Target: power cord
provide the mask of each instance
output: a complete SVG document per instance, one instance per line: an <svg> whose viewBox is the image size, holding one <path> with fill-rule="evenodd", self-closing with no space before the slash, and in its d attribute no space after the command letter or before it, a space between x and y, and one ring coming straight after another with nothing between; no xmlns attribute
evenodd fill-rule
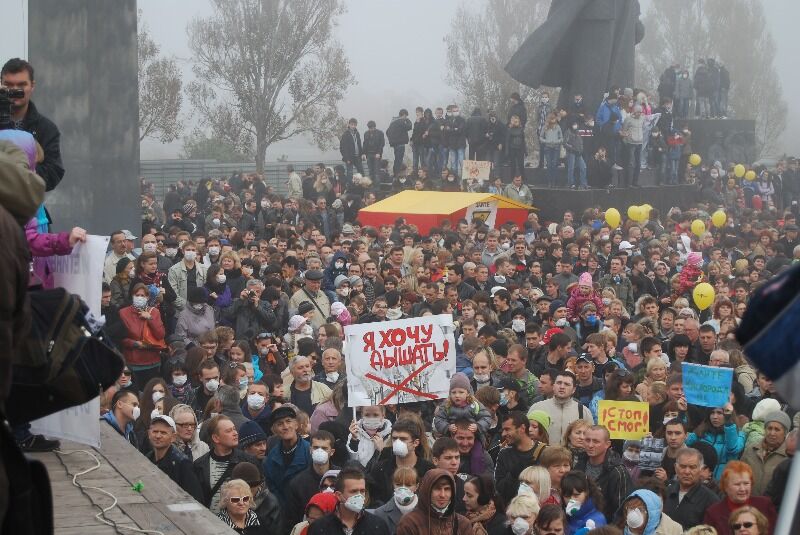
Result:
<svg viewBox="0 0 800 535"><path fill-rule="evenodd" d="M94 466L74 474L72 478L72 484L80 490L84 496L88 498L94 506L100 508L100 512L94 516L99 521L107 525L112 527L119 533L123 530L130 532L137 533L159 535L164 535L163 532L156 530L149 530L121 525L106 516L106 513L117 506L118 500L113 494L99 487L84 485L78 481L78 477L88 474L98 469L103 465L95 454L87 450L77 450L66 452L55 450L58 458L65 471L69 474L69 470L62 456L71 455L77 453L84 453L93 459L96 464ZM113 500L112 504L104 508L95 502L86 489L95 490L109 497Z"/></svg>

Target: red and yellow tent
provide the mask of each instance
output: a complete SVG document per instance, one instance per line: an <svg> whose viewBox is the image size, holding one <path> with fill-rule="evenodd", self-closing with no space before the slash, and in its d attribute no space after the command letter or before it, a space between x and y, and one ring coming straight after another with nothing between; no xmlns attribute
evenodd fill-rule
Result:
<svg viewBox="0 0 800 535"><path fill-rule="evenodd" d="M408 224L416 225L420 233L424 235L428 234L431 228L440 226L442 221L448 220L455 226L458 220L465 219L470 222L474 219L482 219L491 229L510 221L522 227L533 207L497 194L481 193L441 192L406 190L360 210L358 218L362 225L377 226L387 224L392 226L399 217L403 217Z"/></svg>

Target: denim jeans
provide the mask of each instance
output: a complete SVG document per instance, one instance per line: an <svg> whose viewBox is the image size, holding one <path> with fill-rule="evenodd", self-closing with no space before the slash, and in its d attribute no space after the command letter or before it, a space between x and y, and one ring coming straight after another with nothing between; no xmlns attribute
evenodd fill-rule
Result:
<svg viewBox="0 0 800 535"><path fill-rule="evenodd" d="M397 175L400 168L403 163L405 152L405 144L394 146L394 156L393 171L393 175Z"/></svg>
<svg viewBox="0 0 800 535"><path fill-rule="evenodd" d="M428 148L424 146L420 146L412 145L412 160L413 170L415 173L418 171L419 167L428 166Z"/></svg>
<svg viewBox="0 0 800 535"><path fill-rule="evenodd" d="M461 174L462 163L464 159L465 153L465 149L464 147L456 149L450 149L448 159L448 168L457 175L460 176Z"/></svg>
<svg viewBox="0 0 800 535"><path fill-rule="evenodd" d="M574 172L576 164L578 169L579 175L578 185L581 187L587 187L587 167L582 154L578 153L567 152L567 181L569 186L575 185Z"/></svg>
<svg viewBox="0 0 800 535"><path fill-rule="evenodd" d="M675 158L668 158L668 184L673 185L678 185L678 177L679 159Z"/></svg>
<svg viewBox="0 0 800 535"><path fill-rule="evenodd" d="M641 167L642 144L636 144L624 143L624 149L626 165L624 172L624 186L638 185L638 183ZM631 181L631 172L633 176Z"/></svg>
<svg viewBox="0 0 800 535"><path fill-rule="evenodd" d="M352 182L353 173L354 167L360 174L364 175L364 170L361 158L356 158L352 163L346 163L346 174L349 181Z"/></svg>
<svg viewBox="0 0 800 535"><path fill-rule="evenodd" d="M378 169L379 168L380 158L378 154L367 154L367 165L370 179L374 182L376 178Z"/></svg>
<svg viewBox="0 0 800 535"><path fill-rule="evenodd" d="M548 146L544 146L544 158L547 170L547 178L548 186L555 187L557 180L557 171L559 160L560 147L557 145L552 147Z"/></svg>

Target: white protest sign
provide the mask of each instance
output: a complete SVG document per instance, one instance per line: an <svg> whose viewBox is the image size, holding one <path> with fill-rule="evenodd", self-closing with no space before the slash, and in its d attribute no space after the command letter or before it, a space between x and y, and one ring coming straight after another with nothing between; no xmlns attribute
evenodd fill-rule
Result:
<svg viewBox="0 0 800 535"><path fill-rule="evenodd" d="M53 275L55 287L63 287L71 293L79 295L97 318L101 316L101 303L103 272L104 263L110 238L107 236L87 235L85 243L77 243L70 255L48 257L48 265Z"/></svg>
<svg viewBox="0 0 800 535"><path fill-rule="evenodd" d="M64 288L71 293L79 295L97 318L101 317L101 305L103 270L106 253L110 238L106 236L87 235L85 243L76 243L70 255L48 257L48 265L53 275L55 286ZM31 422L32 432L89 445L95 447L100 447L100 428L99 424L100 400L99 396L84 404L60 411L43 418Z"/></svg>
<svg viewBox="0 0 800 535"><path fill-rule="evenodd" d="M100 447L100 398L98 396L87 403L66 409L37 420L31 421L31 432L76 442L94 447Z"/></svg>
<svg viewBox="0 0 800 535"><path fill-rule="evenodd" d="M482 222L491 229L494 228L496 221L498 207L498 203L495 199L489 201L483 201L475 203L467 208L467 209L465 218L470 225L474 220L478 220Z"/></svg>
<svg viewBox="0 0 800 535"><path fill-rule="evenodd" d="M456 370L456 358L454 328L451 314L443 314L401 320L352 325L346 326L344 332L347 343L345 357L348 382L348 407L392 404L398 404L447 398L449 390L450 379Z"/></svg>
<svg viewBox="0 0 800 535"><path fill-rule="evenodd" d="M492 162L488 161L470 160L464 160L462 164L462 170L461 179L468 180L477 179L483 182L490 178L492 166Z"/></svg>

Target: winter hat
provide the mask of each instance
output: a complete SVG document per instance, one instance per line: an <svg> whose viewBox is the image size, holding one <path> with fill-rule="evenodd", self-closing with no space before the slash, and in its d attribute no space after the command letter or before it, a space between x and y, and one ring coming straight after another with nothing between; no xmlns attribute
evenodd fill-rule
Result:
<svg viewBox="0 0 800 535"><path fill-rule="evenodd" d="M232 472L232 478L244 480L246 482L251 486L258 486L263 479L260 471L257 466L247 461L243 461L236 464ZM256 423L252 421L249 421L243 424L239 432L239 445L242 446L243 435L241 430L244 430L246 424ZM259 427L257 423L255 427Z"/></svg>
<svg viewBox="0 0 800 535"><path fill-rule="evenodd" d="M305 512L307 513L310 507L314 506L322 510L324 514L333 513L338 503L338 499L335 493L327 492L325 493L321 492L312 496L305 508Z"/></svg>
<svg viewBox="0 0 800 535"><path fill-rule="evenodd" d="M335 302L331 304L331 314L338 317L342 312L346 310L346 308L344 304L340 302Z"/></svg>
<svg viewBox="0 0 800 535"><path fill-rule="evenodd" d="M450 384L450 391L457 388L465 390L470 394L474 394L468 377L462 372L457 372L451 377Z"/></svg>
<svg viewBox="0 0 800 535"><path fill-rule="evenodd" d="M295 315L290 318L288 325L288 329L292 332L298 332L307 321L305 317L300 315Z"/></svg>
<svg viewBox="0 0 800 535"><path fill-rule="evenodd" d="M687 265L690 265L700 267L703 261L702 254L698 252L690 252L687 256Z"/></svg>
<svg viewBox="0 0 800 535"><path fill-rule="evenodd" d="M303 315L314 310L314 305L308 301L302 301L298 306L298 313L299 315Z"/></svg>
<svg viewBox="0 0 800 535"><path fill-rule="evenodd" d="M623 447L623 451L626 451L629 447L633 447L641 449L642 445L641 441L637 440L625 440L624 443Z"/></svg>
<svg viewBox="0 0 800 535"><path fill-rule="evenodd" d="M358 276L352 276L349 278L350 286L353 287L359 284L362 284L363 282L362 278Z"/></svg>
<svg viewBox="0 0 800 535"><path fill-rule="evenodd" d="M592 288L593 284L591 275L587 272L585 272L580 275L578 282L579 286L584 286Z"/></svg>
<svg viewBox="0 0 800 535"><path fill-rule="evenodd" d="M552 336L558 333L563 333L563 329L555 327L557 328L552 328L547 330L542 338L542 345L548 345Z"/></svg>
<svg viewBox="0 0 800 535"><path fill-rule="evenodd" d="M0 140L10 141L24 152L28 160L29 170L35 172L37 159L37 143L33 135L25 131L10 129L0 131Z"/></svg>
<svg viewBox="0 0 800 535"><path fill-rule="evenodd" d="M551 316L555 314L556 311L560 308L564 307L565 305L563 301L559 299L558 299L551 301L549 308L549 312Z"/></svg>
<svg viewBox="0 0 800 535"><path fill-rule="evenodd" d="M334 282L334 286L336 289L340 288L342 284L346 282L349 284L349 280L347 276L343 275L339 275L335 278Z"/></svg>
<svg viewBox="0 0 800 535"><path fill-rule="evenodd" d="M196 287L189 289L187 299L188 303L196 304L205 303L207 299L207 295L205 289L202 287Z"/></svg>
<svg viewBox="0 0 800 535"><path fill-rule="evenodd" d="M765 417L776 411L781 411L780 404L775 398L765 398L758 402L755 406L752 413L752 421L764 421Z"/></svg>
<svg viewBox="0 0 800 535"><path fill-rule="evenodd" d="M765 426L772 422L776 422L780 424L784 427L787 432L791 429L791 421L789 417L784 411L778 410L770 413L765 416L764 421Z"/></svg>
<svg viewBox="0 0 800 535"><path fill-rule="evenodd" d="M243 449L252 444L262 441L266 441L267 437L260 425L256 421L248 420L241 425L238 430L239 438L239 447Z"/></svg>
<svg viewBox="0 0 800 535"><path fill-rule="evenodd" d="M548 431L550 426L551 422L550 416L545 411L541 410L531 410L527 415L528 420L537 422L545 431Z"/></svg>

